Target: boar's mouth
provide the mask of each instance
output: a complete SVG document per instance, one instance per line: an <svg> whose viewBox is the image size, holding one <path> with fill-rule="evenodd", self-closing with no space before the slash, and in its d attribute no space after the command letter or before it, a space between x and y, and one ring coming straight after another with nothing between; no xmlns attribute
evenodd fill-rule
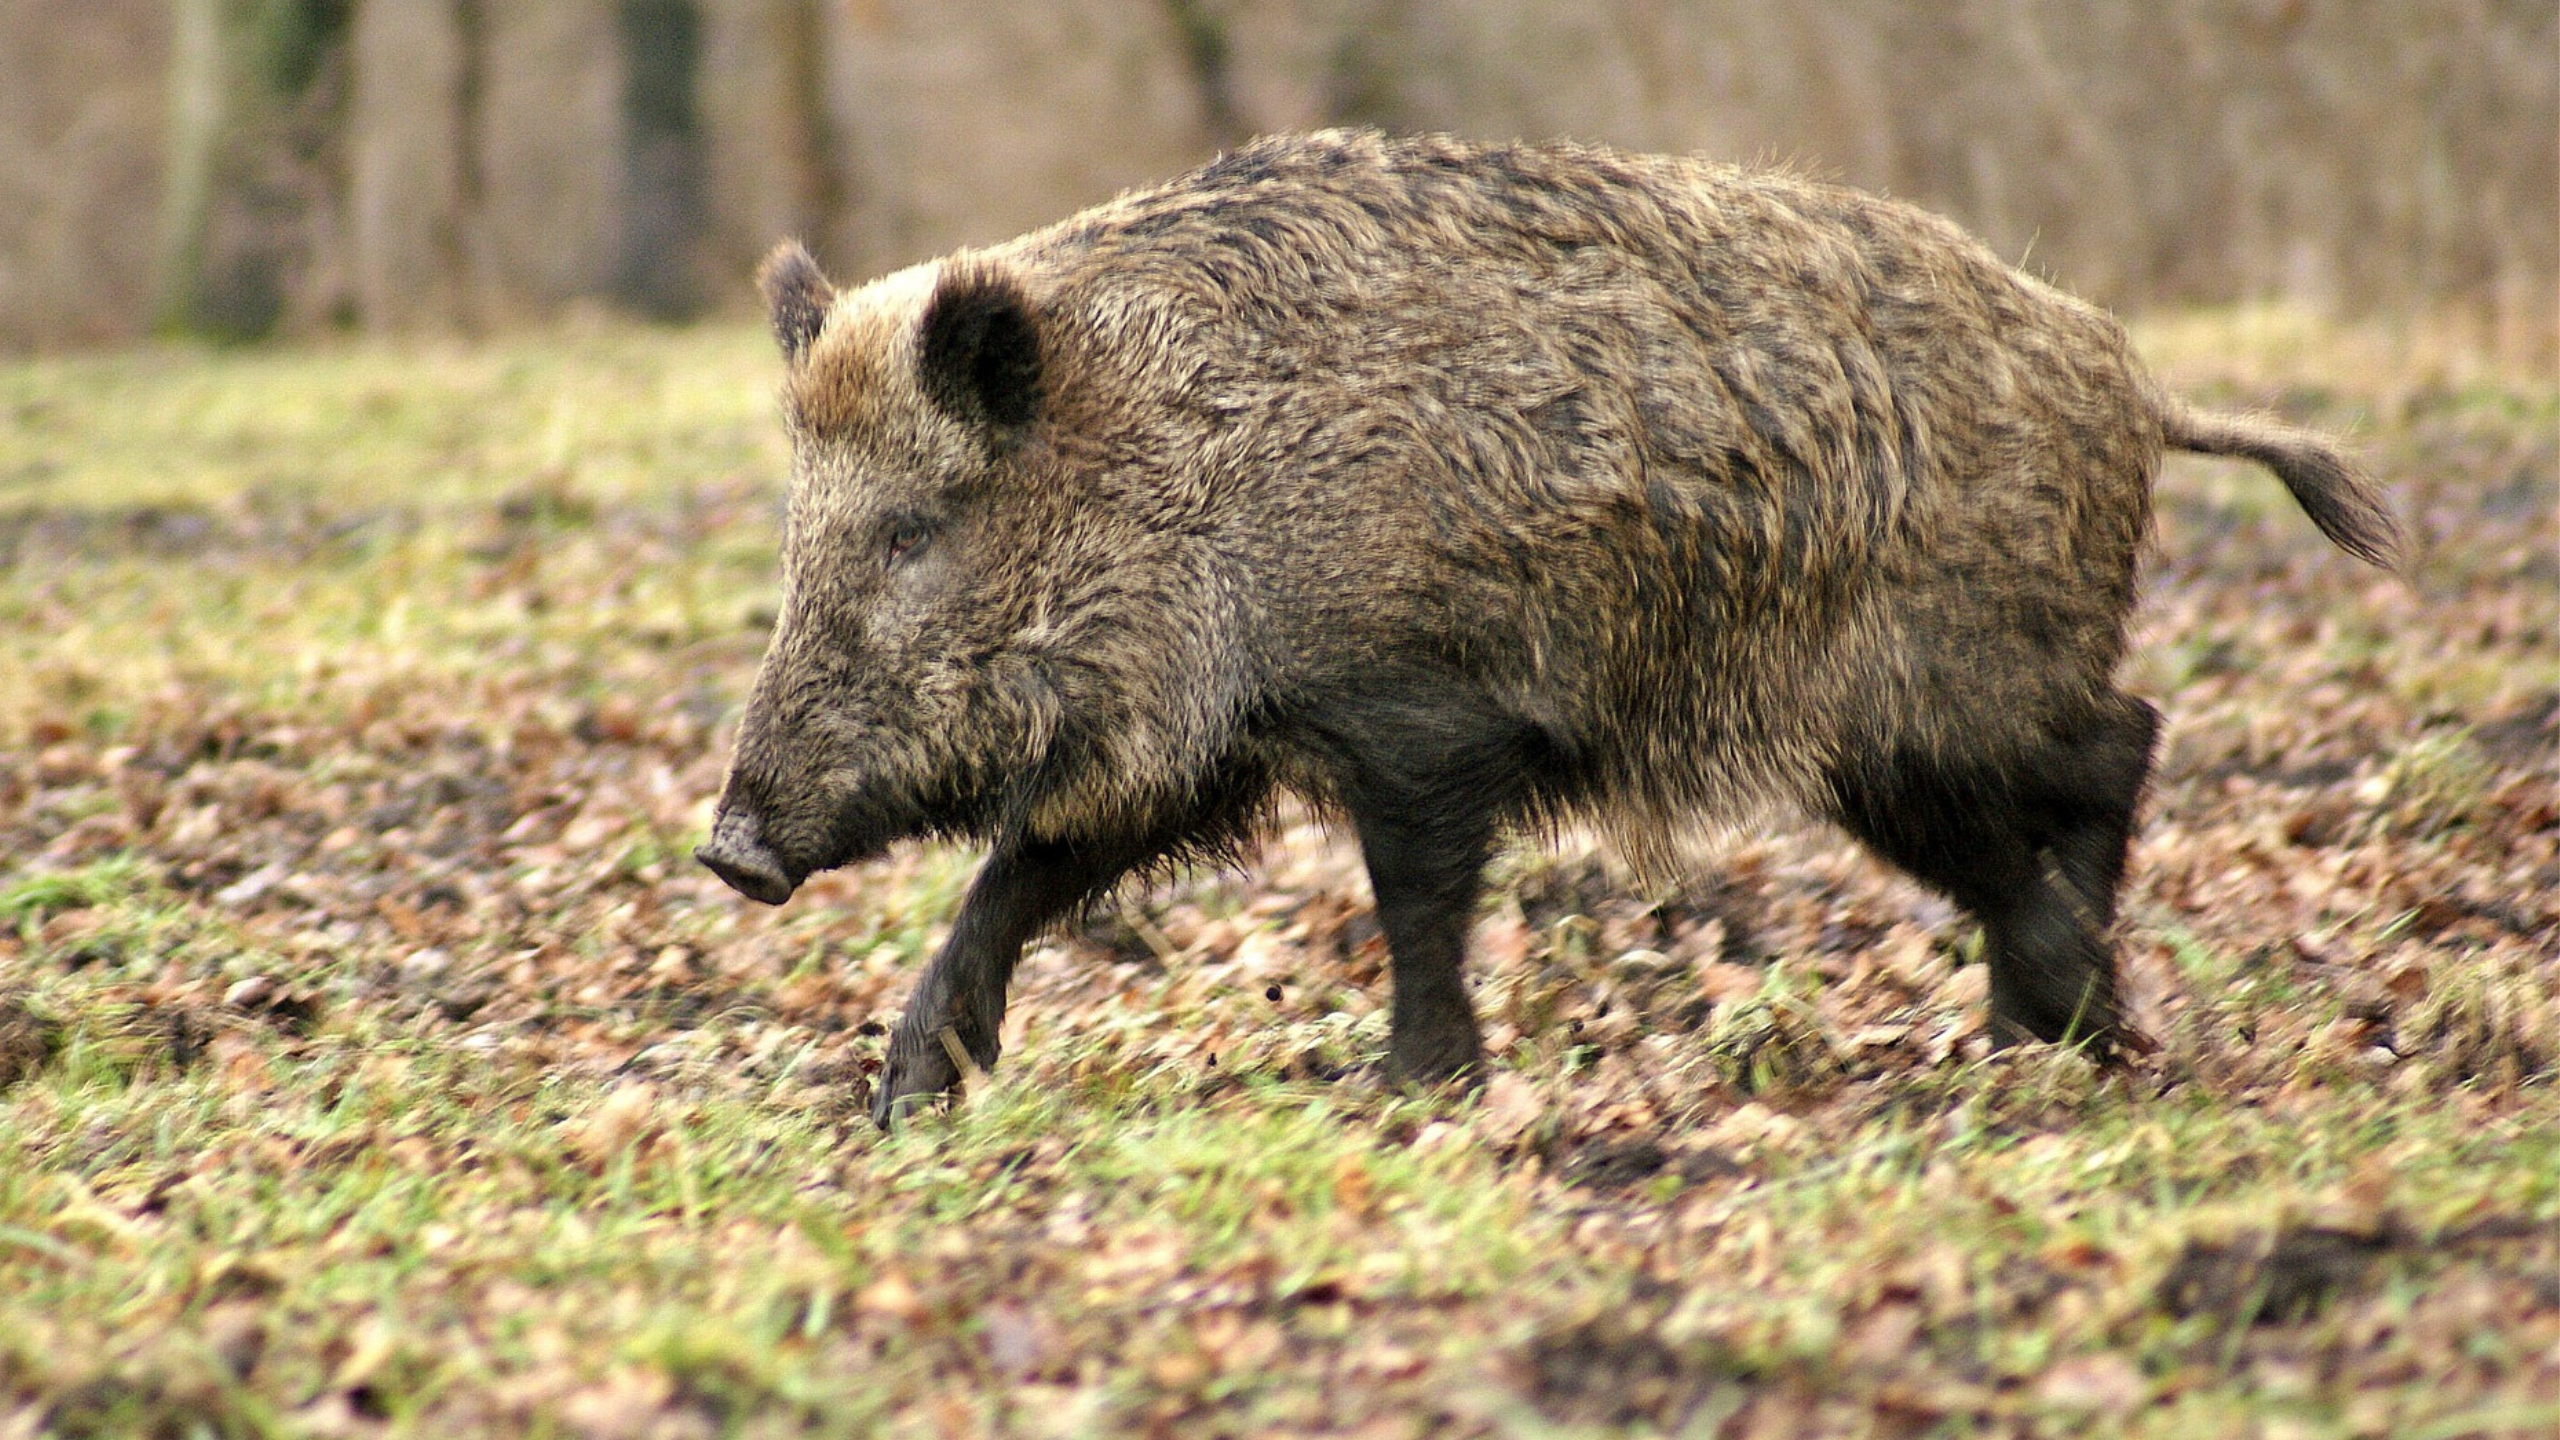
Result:
<svg viewBox="0 0 2560 1440"><path fill-rule="evenodd" d="M968 828L958 815L940 813L935 806L892 806L875 797L840 809L816 846L803 849L779 842L754 808L724 808L718 812L710 838L694 852L696 859L742 896L777 907L789 900L809 874L873 860L898 840L920 835L953 833Z"/></svg>
<svg viewBox="0 0 2560 1440"><path fill-rule="evenodd" d="M742 895L768 905L780 905L790 898L808 871L793 873L779 854L763 840L761 825L751 812L724 811L717 817L711 837L694 852L696 859Z"/></svg>

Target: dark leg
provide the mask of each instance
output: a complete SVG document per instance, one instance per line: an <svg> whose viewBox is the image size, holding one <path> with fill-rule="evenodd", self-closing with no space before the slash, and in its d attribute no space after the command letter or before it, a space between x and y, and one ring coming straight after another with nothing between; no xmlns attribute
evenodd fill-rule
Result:
<svg viewBox="0 0 2560 1440"><path fill-rule="evenodd" d="M1429 1084L1464 1076L1481 1064L1482 1048L1477 1021L1464 981L1465 946L1492 840L1527 792L1536 745L1534 734L1491 715L1440 713L1376 716L1352 759L1354 772L1346 794L1371 878L1379 920L1390 947L1392 987L1391 1068L1400 1079Z"/></svg>
<svg viewBox="0 0 2560 1440"><path fill-rule="evenodd" d="M2033 875L2005 908L1970 907L1984 921L1990 981L1991 1032L1996 1045L2028 1040L2085 1045L2102 1054L2112 1051L2119 1020L2113 957L2106 932L2090 923L2082 900L2044 874Z"/></svg>
<svg viewBox="0 0 2560 1440"><path fill-rule="evenodd" d="M975 878L950 934L917 987L894 1034L873 1099L873 1119L886 1129L903 1113L952 1090L962 1077L942 1037L947 1029L980 1068L991 1068L997 1059L1008 985L1024 945L1053 921L1107 888L1146 855L1131 846L1031 844L995 851Z"/></svg>
<svg viewBox="0 0 2560 1440"><path fill-rule="evenodd" d="M1993 1036L2002 1044L2024 1039L2086 1044L2105 1053L2119 1037L2118 1001L2110 935L2134 811L2148 768L2157 714L2140 701L2118 697L2084 723L2058 733L2043 751L1997 770L1899 750L1846 764L1833 778L1840 820L1887 859L1945 892L1978 918L1985 930Z"/></svg>
<svg viewBox="0 0 2560 1440"><path fill-rule="evenodd" d="M1483 1056L1478 1026L1463 976L1464 951L1492 832L1491 816L1433 816L1419 825L1414 814L1375 809L1354 817L1376 898L1378 918L1390 946L1392 986L1390 1066L1399 1079L1433 1084L1466 1074L1477 1066Z"/></svg>
<svg viewBox="0 0 2560 1440"><path fill-rule="evenodd" d="M2029 777L2028 838L2040 851L2037 903L2016 913L2007 954L2014 958L2007 981L1995 963L1992 994L1995 1037L2057 1040L2087 1036L2104 1052L2123 1038L2116 986L2112 934L2136 810L2150 770L2160 716L2152 706L2131 697L2115 696L2099 716L2063 741Z"/></svg>
<svg viewBox="0 0 2560 1440"><path fill-rule="evenodd" d="M2047 785L2048 842L2056 867L2103 930L2112 926L2138 803L2150 772L2160 719L2157 709L2138 699L2117 695L2115 708L2066 750L2067 764Z"/></svg>

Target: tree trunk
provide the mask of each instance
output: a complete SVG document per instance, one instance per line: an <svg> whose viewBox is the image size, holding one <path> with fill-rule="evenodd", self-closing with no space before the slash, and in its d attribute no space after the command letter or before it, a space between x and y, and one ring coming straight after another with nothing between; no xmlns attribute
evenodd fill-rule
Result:
<svg viewBox="0 0 2560 1440"><path fill-rule="evenodd" d="M706 228L703 142L696 98L702 26L695 0L620 0L618 25L623 62L623 170L621 232L614 287L617 301L655 319L682 319L700 309L699 243Z"/></svg>
<svg viewBox="0 0 2560 1440"><path fill-rule="evenodd" d="M273 330L319 257L336 199L334 151L343 81L349 0L174 0L166 172L156 270L155 329L227 340L253 340Z"/></svg>

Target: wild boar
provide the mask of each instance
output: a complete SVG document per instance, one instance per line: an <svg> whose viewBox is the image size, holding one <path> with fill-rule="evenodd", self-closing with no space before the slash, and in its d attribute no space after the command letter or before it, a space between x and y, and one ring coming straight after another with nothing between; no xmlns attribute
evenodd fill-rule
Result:
<svg viewBox="0 0 2560 1440"><path fill-rule="evenodd" d="M2150 378L2109 316L2006 265L1952 224L1907 205L1789 175L1572 145L1496 147L1341 131L1267 140L1033 234L838 292L797 245L778 249L759 278L784 357L794 472L782 552L783 601L701 860L746 896L780 905L811 872L863 860L905 836L974 838L992 850L891 1041L874 1108L882 1121L956 1083L954 1046L992 1066L1011 973L1027 940L1139 869L1233 850L1285 792L1346 818L1362 849L1392 957L1391 1068L1419 1082L1465 1075L1482 1057L1461 963L1488 853L1505 837L1585 821L1650 856L1690 829L1788 811L1829 820L1965 908L1984 928L1995 1034L2108 1048L2123 1038L2109 931L2159 717L2114 686L2163 447L2250 458L2271 468L2331 541L2388 566L2397 530L2373 486L2319 436L2269 421L2195 411Z"/></svg>

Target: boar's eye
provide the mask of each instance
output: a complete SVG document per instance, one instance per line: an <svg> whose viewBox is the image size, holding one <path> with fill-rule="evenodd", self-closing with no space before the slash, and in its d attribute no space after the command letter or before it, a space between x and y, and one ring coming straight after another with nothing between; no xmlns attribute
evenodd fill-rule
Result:
<svg viewBox="0 0 2560 1440"><path fill-rule="evenodd" d="M932 526L926 519L916 516L906 516L893 520L887 527L884 543L884 563L893 566L912 556L931 536Z"/></svg>

